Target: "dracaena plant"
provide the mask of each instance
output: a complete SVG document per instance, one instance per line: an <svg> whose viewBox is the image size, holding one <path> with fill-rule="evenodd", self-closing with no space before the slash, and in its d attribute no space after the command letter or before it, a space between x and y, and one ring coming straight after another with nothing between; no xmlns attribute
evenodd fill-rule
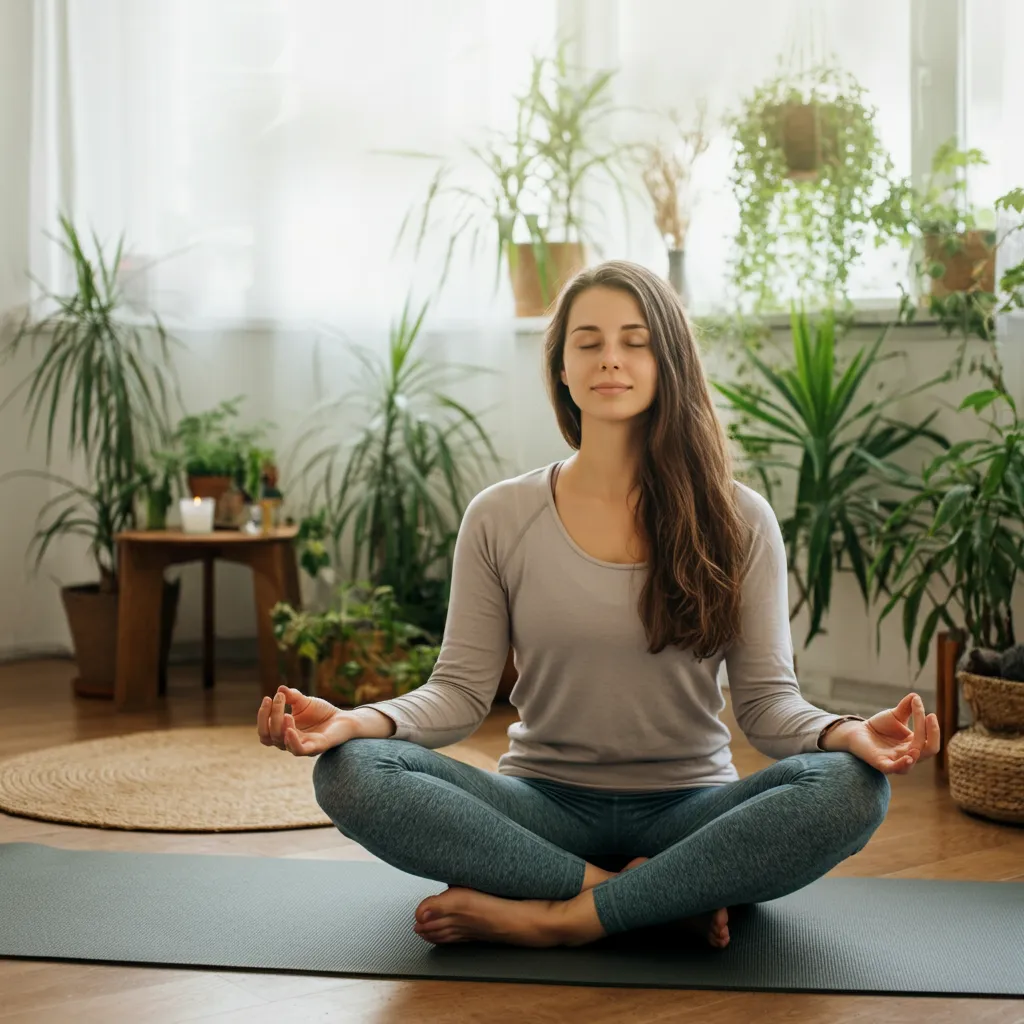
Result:
<svg viewBox="0 0 1024 1024"><path fill-rule="evenodd" d="M515 123L506 130L492 130L481 141L464 145L461 159L445 160L432 153L400 152L395 155L442 160L428 186L424 201L404 217L395 245L412 235L417 254L435 225L448 237L438 289L446 283L455 249L465 246L474 260L495 254L495 288L504 264L516 265L518 243L529 244L536 258L543 302L547 304L554 295L555 267L548 246L554 243L580 241L597 248L593 224L604 212L586 192L597 183L615 188L627 216L627 173L634 145L609 141L606 129L614 112L611 89L614 70L586 72L569 64L567 43L561 43L551 55L534 55L527 87L515 97ZM441 210L437 226L431 219L438 206Z"/></svg>
<svg viewBox="0 0 1024 1024"><path fill-rule="evenodd" d="M996 389L985 389L967 396L959 407L979 414L1005 403L1009 418L987 420L991 435L954 444L933 460L923 471L923 489L893 510L885 525L884 538L868 575L892 593L878 618L879 638L882 621L902 603L903 635L909 654L913 653L915 636L918 671L924 666L934 634L940 623L974 647L1004 650L1015 644L1012 604L1017 575L1024 563L1024 427L1011 396Z"/></svg>
<svg viewBox="0 0 1024 1024"><path fill-rule="evenodd" d="M795 483L795 501L779 517L798 598L790 615L792 619L807 605L809 624L805 645L820 633L829 608L835 571L852 570L865 600L869 603L868 576L874 536L898 502L885 496L886 486L913 487L913 480L892 458L913 442L925 439L944 445L947 441L929 428L935 412L914 425L886 416L886 408L907 394L866 399L863 394L868 373L884 357L879 352L887 334L884 330L874 343L852 352L844 369L837 362L835 318L827 313L814 325L803 311L791 313L792 355L785 365L774 366L752 351L748 355L758 381L731 385L713 382L735 411L745 415L743 428L729 430L741 446L769 501L777 507L772 479L777 473ZM928 381L913 391L932 385Z"/></svg>
<svg viewBox="0 0 1024 1024"><path fill-rule="evenodd" d="M90 260L70 219L61 215L62 237L57 240L73 266L76 287L66 295L57 295L38 282L44 300L56 308L39 319L29 309L4 350L7 359L41 349L33 369L3 404L24 390L30 437L42 417L46 428L46 459L50 463L60 410L67 408L67 447L70 455L82 455L89 466L102 465L102 477L112 480L133 480L142 454L153 444L167 440L169 398L175 384L170 359L170 339L155 313L151 325L142 326L135 320L121 315L122 295L118 276L124 240L120 240L112 257L108 258L99 239L93 234L95 257Z"/></svg>
<svg viewBox="0 0 1024 1024"><path fill-rule="evenodd" d="M491 371L481 367L451 362L437 363L419 356L416 347L427 305L413 318L407 301L400 321L392 327L387 354L382 359L353 344L349 347L364 371L358 387L317 407L296 445L296 456L312 443L319 446L301 462L300 476L307 482L310 506L318 510L340 567L350 579L366 577L374 586L390 586L409 619L437 634L443 630L454 545L462 513L491 467L501 462L477 414L442 390L455 381ZM362 415L355 431L338 430L339 421L355 409ZM346 566L339 557L342 535L350 529L352 557Z"/></svg>
<svg viewBox="0 0 1024 1024"><path fill-rule="evenodd" d="M53 310L40 318L29 308L2 354L8 361L27 354L34 360L31 370L0 408L24 392L29 439L41 424L45 425L46 463L52 465L53 445L66 414L68 455L82 462L89 481L84 485L54 474L31 471L8 476L42 476L66 489L45 506L35 541L41 555L58 536L73 534L86 536L99 571L102 590L116 588L115 535L119 530L137 527L135 501L149 456L168 441L170 398L180 402L170 352L171 340L155 313L150 324L143 325L135 318L123 316L120 271L123 239L110 257L94 233L95 257L88 256L71 221L62 215L60 244L74 272L75 287L66 294L55 294L36 281Z"/></svg>

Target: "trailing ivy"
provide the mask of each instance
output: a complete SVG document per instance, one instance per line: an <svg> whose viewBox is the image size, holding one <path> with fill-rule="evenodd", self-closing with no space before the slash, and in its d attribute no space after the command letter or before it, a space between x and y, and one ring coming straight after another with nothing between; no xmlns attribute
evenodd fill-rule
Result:
<svg viewBox="0 0 1024 1024"><path fill-rule="evenodd" d="M827 63L801 73L783 72L753 91L730 122L737 152L731 180L739 206L740 222L732 271L733 284L758 313L781 308L799 294L808 304L831 306L846 299L847 278L872 229L872 207L889 185L892 163L874 128L876 109L865 101L865 91L853 76ZM784 149L784 131L801 112L813 128L813 170L794 173Z"/></svg>

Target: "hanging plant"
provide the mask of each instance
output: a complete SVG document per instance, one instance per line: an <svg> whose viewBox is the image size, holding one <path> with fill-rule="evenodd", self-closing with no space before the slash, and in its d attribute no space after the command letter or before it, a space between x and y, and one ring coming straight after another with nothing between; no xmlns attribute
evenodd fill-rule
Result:
<svg viewBox="0 0 1024 1024"><path fill-rule="evenodd" d="M829 306L845 299L849 270L859 257L872 227L872 207L888 187L892 163L873 126L876 109L865 102L865 91L852 75L826 63L802 72L783 71L753 92L730 121L737 153L731 180L739 206L740 221L732 277L740 295L750 298L756 311L782 308L795 295Z"/></svg>

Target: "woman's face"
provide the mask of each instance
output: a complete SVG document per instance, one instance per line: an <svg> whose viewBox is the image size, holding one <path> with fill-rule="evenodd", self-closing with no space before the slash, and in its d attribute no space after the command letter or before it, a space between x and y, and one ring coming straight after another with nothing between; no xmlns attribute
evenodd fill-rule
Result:
<svg viewBox="0 0 1024 1024"><path fill-rule="evenodd" d="M567 321L561 378L581 412L596 419L615 421L630 419L647 410L655 396L657 369L647 323L635 298L628 292L619 289L596 286L581 292L573 301ZM606 386L615 384L621 386L613 389Z"/></svg>

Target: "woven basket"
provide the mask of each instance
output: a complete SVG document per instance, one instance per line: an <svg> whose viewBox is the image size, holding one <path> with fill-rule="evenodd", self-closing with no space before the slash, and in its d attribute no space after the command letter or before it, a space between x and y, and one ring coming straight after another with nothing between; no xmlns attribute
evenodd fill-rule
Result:
<svg viewBox="0 0 1024 1024"><path fill-rule="evenodd" d="M955 734L948 742L947 751L950 797L959 807L993 820L1024 824L1024 736L992 732L983 725L976 724Z"/></svg>
<svg viewBox="0 0 1024 1024"><path fill-rule="evenodd" d="M1017 733L1024 732L1024 682L1007 680L996 677L989 677L961 671L957 677L962 687L964 696L973 711L975 720L990 730Z"/></svg>

